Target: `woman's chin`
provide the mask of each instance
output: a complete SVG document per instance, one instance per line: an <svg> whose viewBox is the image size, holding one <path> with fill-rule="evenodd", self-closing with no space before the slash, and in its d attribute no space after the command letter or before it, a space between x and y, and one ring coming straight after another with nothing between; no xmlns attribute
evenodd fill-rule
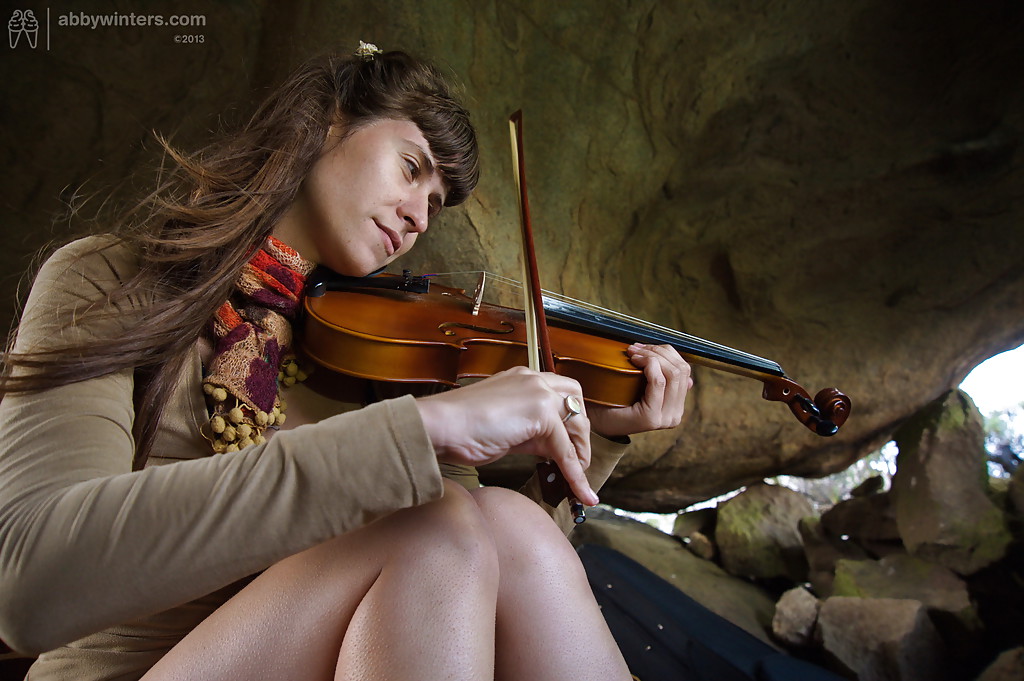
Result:
<svg viewBox="0 0 1024 681"><path fill-rule="evenodd" d="M322 263L327 267L338 274L345 276L356 277L363 277L379 270L389 262L388 260L381 261L374 258L366 258L364 259L350 259L346 261L338 261L332 264L330 261Z"/></svg>

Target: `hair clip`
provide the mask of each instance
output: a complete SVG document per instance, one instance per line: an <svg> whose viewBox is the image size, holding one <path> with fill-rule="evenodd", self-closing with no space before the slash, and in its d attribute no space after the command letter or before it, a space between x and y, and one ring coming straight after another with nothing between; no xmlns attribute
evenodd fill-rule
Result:
<svg viewBox="0 0 1024 681"><path fill-rule="evenodd" d="M365 41L360 40L358 49L355 51L355 55L365 61L372 61L376 55L383 54L383 51L374 44L363 42Z"/></svg>

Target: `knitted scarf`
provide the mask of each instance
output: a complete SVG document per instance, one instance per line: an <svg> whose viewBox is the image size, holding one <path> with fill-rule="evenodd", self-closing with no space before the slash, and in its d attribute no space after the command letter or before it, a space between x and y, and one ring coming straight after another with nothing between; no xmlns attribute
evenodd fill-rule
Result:
<svg viewBox="0 0 1024 681"><path fill-rule="evenodd" d="M235 293L216 310L209 327L216 344L202 385L212 417L203 429L215 452L233 451L262 442L264 429L283 421L278 394L279 372L292 342L291 323L299 307L307 276L315 265L304 259L295 251L274 237L269 237L242 270L235 284Z"/></svg>

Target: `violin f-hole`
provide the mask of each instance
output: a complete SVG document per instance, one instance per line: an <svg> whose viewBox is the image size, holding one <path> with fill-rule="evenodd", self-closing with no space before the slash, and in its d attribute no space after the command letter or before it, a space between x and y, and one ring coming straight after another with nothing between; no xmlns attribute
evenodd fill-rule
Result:
<svg viewBox="0 0 1024 681"><path fill-rule="evenodd" d="M497 329L480 326L459 322L444 322L438 325L438 329L446 336L455 336L454 328L460 328L478 332L499 335L512 334L515 330L515 326L507 321L502 320L498 323L504 328Z"/></svg>

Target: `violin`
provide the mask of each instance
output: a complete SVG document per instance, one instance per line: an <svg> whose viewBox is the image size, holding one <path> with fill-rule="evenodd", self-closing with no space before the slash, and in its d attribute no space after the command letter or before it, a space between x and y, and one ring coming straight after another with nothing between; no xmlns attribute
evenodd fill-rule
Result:
<svg viewBox="0 0 1024 681"><path fill-rule="evenodd" d="M527 363L528 331L524 311L505 302L515 300L517 283L486 272L423 276L384 274L367 277L345 277L320 266L308 277L302 349L317 364L340 373L369 380L425 386L456 387L461 379L485 377ZM671 345L690 363L762 381L764 399L785 403L800 423L820 436L833 436L849 417L851 400L834 387L822 390L812 399L804 388L789 378L777 362L542 290L542 296L555 372L579 381L586 401L609 406L630 406L642 397L645 384L643 373L629 362L625 347L634 342Z"/></svg>

